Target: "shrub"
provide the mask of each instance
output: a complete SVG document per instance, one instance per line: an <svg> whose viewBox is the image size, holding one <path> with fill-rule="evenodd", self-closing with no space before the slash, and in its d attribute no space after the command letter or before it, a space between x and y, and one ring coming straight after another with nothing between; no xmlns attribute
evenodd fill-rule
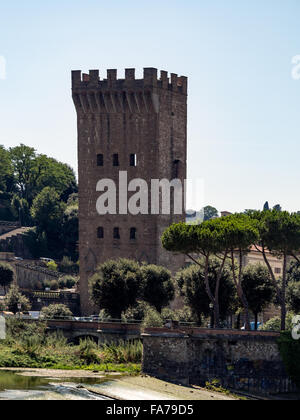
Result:
<svg viewBox="0 0 300 420"><path fill-rule="evenodd" d="M147 312L144 319L142 324L144 328L159 327L163 327L164 325L163 319L162 318L158 311L156 311L156 309L151 307Z"/></svg>
<svg viewBox="0 0 300 420"><path fill-rule="evenodd" d="M53 279L50 283L50 288L52 291L56 291L60 288L59 287L58 281L54 280Z"/></svg>
<svg viewBox="0 0 300 420"><path fill-rule="evenodd" d="M300 387L300 340L294 340L289 332L282 332L279 341L278 339L279 350L286 368L287 373L299 389Z"/></svg>
<svg viewBox="0 0 300 420"><path fill-rule="evenodd" d="M76 278L72 276L65 276L64 278L63 276L63 281L65 285L66 288L70 289L74 288L77 283L77 278Z"/></svg>
<svg viewBox="0 0 300 420"><path fill-rule="evenodd" d="M108 345L106 344L102 345L100 349L102 354L103 361L106 363L141 363L143 351L143 346L141 340L134 340L136 341L129 342L121 341L117 344L112 344Z"/></svg>
<svg viewBox="0 0 300 420"><path fill-rule="evenodd" d="M263 327L261 327L261 330L265 331L269 331L280 332L281 330L281 319L280 317L276 317L269 320L269 321L265 323ZM287 331L291 331L293 327L292 321L294 317L294 315L293 313L289 313L287 314L286 325L286 329Z"/></svg>
<svg viewBox="0 0 300 420"><path fill-rule="evenodd" d="M79 268L78 263L74 263L69 257L65 256L64 256L62 260L59 264L59 270L61 273L70 274L78 274L79 270Z"/></svg>
<svg viewBox="0 0 300 420"><path fill-rule="evenodd" d="M8 293L5 298L5 304L7 307L8 311L12 312L15 314L19 312L19 307L18 307L20 304L20 311L22 312L26 312L30 310L31 306L30 302L25 296L20 293L18 286L14 285L10 288L10 289Z"/></svg>
<svg viewBox="0 0 300 420"><path fill-rule="evenodd" d="M138 301L136 305L130 308L125 312L122 315L122 319L124 322L129 321L142 321L145 317L148 311L152 308L150 304L144 301Z"/></svg>
<svg viewBox="0 0 300 420"><path fill-rule="evenodd" d="M55 304L53 305L49 305L48 307L44 307L41 312L41 318L46 320L49 319L53 319L68 318L73 316L72 312L71 311L66 305L60 304Z"/></svg>
<svg viewBox="0 0 300 420"><path fill-rule="evenodd" d="M93 364L97 364L101 362L100 358L97 354L97 350L100 350L99 349L96 343L90 339L86 339L84 340L80 340L79 349L78 353L80 358L84 364L88 365Z"/></svg>
<svg viewBox="0 0 300 420"><path fill-rule="evenodd" d="M58 270L58 265L53 261L51 261L47 263L47 266L48 270L57 272Z"/></svg>

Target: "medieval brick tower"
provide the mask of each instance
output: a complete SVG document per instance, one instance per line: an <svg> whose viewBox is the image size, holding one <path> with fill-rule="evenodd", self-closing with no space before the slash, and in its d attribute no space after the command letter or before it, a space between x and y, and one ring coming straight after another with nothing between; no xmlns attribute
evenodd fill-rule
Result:
<svg viewBox="0 0 300 420"><path fill-rule="evenodd" d="M98 69L82 75L80 71L72 71L72 82L73 98L78 117L79 201L80 236L79 240L80 262L80 286L82 313L89 314L92 310L88 292L88 279L94 272L97 265L109 259L128 258L166 266L174 272L183 265L183 258L167 253L161 246L161 234L172 223L184 220L185 215L143 214L134 215L119 211L115 214L99 215L96 209L96 203L100 193L96 191L97 182L102 179L111 179L119 186L119 171L127 171L128 183L133 179L141 178L151 186L151 179L180 179L183 183L186 177L187 141L187 78L171 74L170 80L167 72L162 71L159 79L155 68L145 68L143 79L136 80L134 69L125 69L125 79L117 79L117 70L108 70L106 79L100 80ZM151 206L149 197L149 208L151 213Z"/></svg>

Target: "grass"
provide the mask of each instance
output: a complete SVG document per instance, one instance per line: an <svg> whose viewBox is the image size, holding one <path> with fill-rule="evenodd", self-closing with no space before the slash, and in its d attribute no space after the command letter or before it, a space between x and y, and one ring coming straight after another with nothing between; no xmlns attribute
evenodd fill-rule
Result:
<svg viewBox="0 0 300 420"><path fill-rule="evenodd" d="M7 323L7 339L0 341L0 367L21 368L31 368L71 370L90 370L100 372L115 372L133 374L137 374L141 372L142 345L141 341L125 342L121 341L117 344L105 344L100 347L90 339L82 340L79 345L75 345L69 344L62 334L56 333L47 333L45 324L41 323L33 325L20 320L10 319Z"/></svg>

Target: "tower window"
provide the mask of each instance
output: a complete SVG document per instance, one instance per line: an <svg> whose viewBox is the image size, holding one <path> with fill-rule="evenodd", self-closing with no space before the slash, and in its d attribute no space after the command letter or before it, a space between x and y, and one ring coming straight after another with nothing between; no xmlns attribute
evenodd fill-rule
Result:
<svg viewBox="0 0 300 420"><path fill-rule="evenodd" d="M130 157L130 166L132 167L136 167L137 165L137 155L135 154L131 154Z"/></svg>
<svg viewBox="0 0 300 420"><path fill-rule="evenodd" d="M120 239L120 230L117 226L115 229L114 227L113 234L113 238L116 239Z"/></svg>
<svg viewBox="0 0 300 420"><path fill-rule="evenodd" d="M113 165L114 167L118 167L119 165L119 156L118 154L114 154L113 157Z"/></svg>
<svg viewBox="0 0 300 420"><path fill-rule="evenodd" d="M130 240L136 240L137 233L137 229L135 228L131 228L130 231Z"/></svg>
<svg viewBox="0 0 300 420"><path fill-rule="evenodd" d="M97 166L101 167L102 166L104 165L104 159L103 154L98 154L97 157Z"/></svg>
<svg viewBox="0 0 300 420"><path fill-rule="evenodd" d="M104 237L104 231L103 227L99 227L97 230L97 235L98 239L103 239Z"/></svg>
<svg viewBox="0 0 300 420"><path fill-rule="evenodd" d="M178 177L179 179L180 166L180 162L181 164L180 160L175 160L173 163L173 177L177 179Z"/></svg>

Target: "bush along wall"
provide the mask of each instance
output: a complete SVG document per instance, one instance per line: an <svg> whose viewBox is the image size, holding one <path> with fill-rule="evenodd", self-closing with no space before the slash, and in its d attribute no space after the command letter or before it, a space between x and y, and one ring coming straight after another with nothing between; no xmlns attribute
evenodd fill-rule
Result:
<svg viewBox="0 0 300 420"><path fill-rule="evenodd" d="M278 342L280 353L287 371L288 376L291 378L300 391L300 340L294 340L292 337L291 332L282 332L280 338Z"/></svg>

